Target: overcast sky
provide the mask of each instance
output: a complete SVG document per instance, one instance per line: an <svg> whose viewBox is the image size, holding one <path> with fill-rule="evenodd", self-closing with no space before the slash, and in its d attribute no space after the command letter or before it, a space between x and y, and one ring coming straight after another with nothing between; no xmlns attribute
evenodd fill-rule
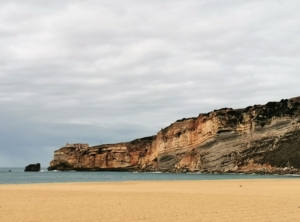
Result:
<svg viewBox="0 0 300 222"><path fill-rule="evenodd" d="M39 162L46 168L53 157L53 152L67 143L88 143L92 145L128 141L141 137L154 135L162 128L179 119L190 117L224 107L240 108L256 104L264 104L271 101L300 96L300 0L294 0L225 0L181 0L115 0L87 0L83 1L69 0L54 0L50 1L32 0L0 0L0 167L11 166L25 167L29 163Z"/></svg>

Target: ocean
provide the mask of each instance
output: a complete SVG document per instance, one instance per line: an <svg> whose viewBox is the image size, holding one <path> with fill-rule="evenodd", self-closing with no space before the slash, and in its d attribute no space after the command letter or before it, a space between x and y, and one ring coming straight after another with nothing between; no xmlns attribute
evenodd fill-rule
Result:
<svg viewBox="0 0 300 222"><path fill-rule="evenodd" d="M129 181L136 181L167 180L224 180L247 179L300 179L300 175L272 175L240 174L212 174L190 173L174 173L152 172L143 173L131 172L114 172L98 171L94 172L70 171L48 171L45 167L39 172L24 172L24 168L0 168L0 184L21 184L44 183L55 183L78 182L106 182Z"/></svg>

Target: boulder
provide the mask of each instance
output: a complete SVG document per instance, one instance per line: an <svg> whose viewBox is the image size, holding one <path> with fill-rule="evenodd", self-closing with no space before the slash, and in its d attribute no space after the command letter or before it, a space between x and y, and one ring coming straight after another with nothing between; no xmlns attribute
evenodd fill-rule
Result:
<svg viewBox="0 0 300 222"><path fill-rule="evenodd" d="M26 166L24 171L26 172L27 171L37 172L41 170L41 166L40 163L36 163L38 164L30 164L27 166Z"/></svg>

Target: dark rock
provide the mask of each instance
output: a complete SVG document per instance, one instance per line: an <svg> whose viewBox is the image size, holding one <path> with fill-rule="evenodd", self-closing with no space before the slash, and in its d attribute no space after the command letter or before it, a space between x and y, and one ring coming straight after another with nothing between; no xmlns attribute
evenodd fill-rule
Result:
<svg viewBox="0 0 300 222"><path fill-rule="evenodd" d="M24 171L26 172L27 171L36 172L40 171L41 168L40 163L36 163L38 164L30 164L27 166L26 166Z"/></svg>

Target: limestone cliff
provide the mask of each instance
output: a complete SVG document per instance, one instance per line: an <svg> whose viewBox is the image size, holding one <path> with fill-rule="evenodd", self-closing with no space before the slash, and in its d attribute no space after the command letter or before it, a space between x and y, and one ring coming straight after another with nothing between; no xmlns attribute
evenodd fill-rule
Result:
<svg viewBox="0 0 300 222"><path fill-rule="evenodd" d="M197 171L204 172L235 172L258 173L300 173L300 97L274 102L270 102L265 105L258 105L250 106L244 109L237 109L225 108L205 114L201 114L197 117L179 120L158 132L156 136L147 137L124 143L110 144L104 144L90 147L70 146L65 146L55 152L54 157L50 164L49 170L115 170L148 171L193 172Z"/></svg>

